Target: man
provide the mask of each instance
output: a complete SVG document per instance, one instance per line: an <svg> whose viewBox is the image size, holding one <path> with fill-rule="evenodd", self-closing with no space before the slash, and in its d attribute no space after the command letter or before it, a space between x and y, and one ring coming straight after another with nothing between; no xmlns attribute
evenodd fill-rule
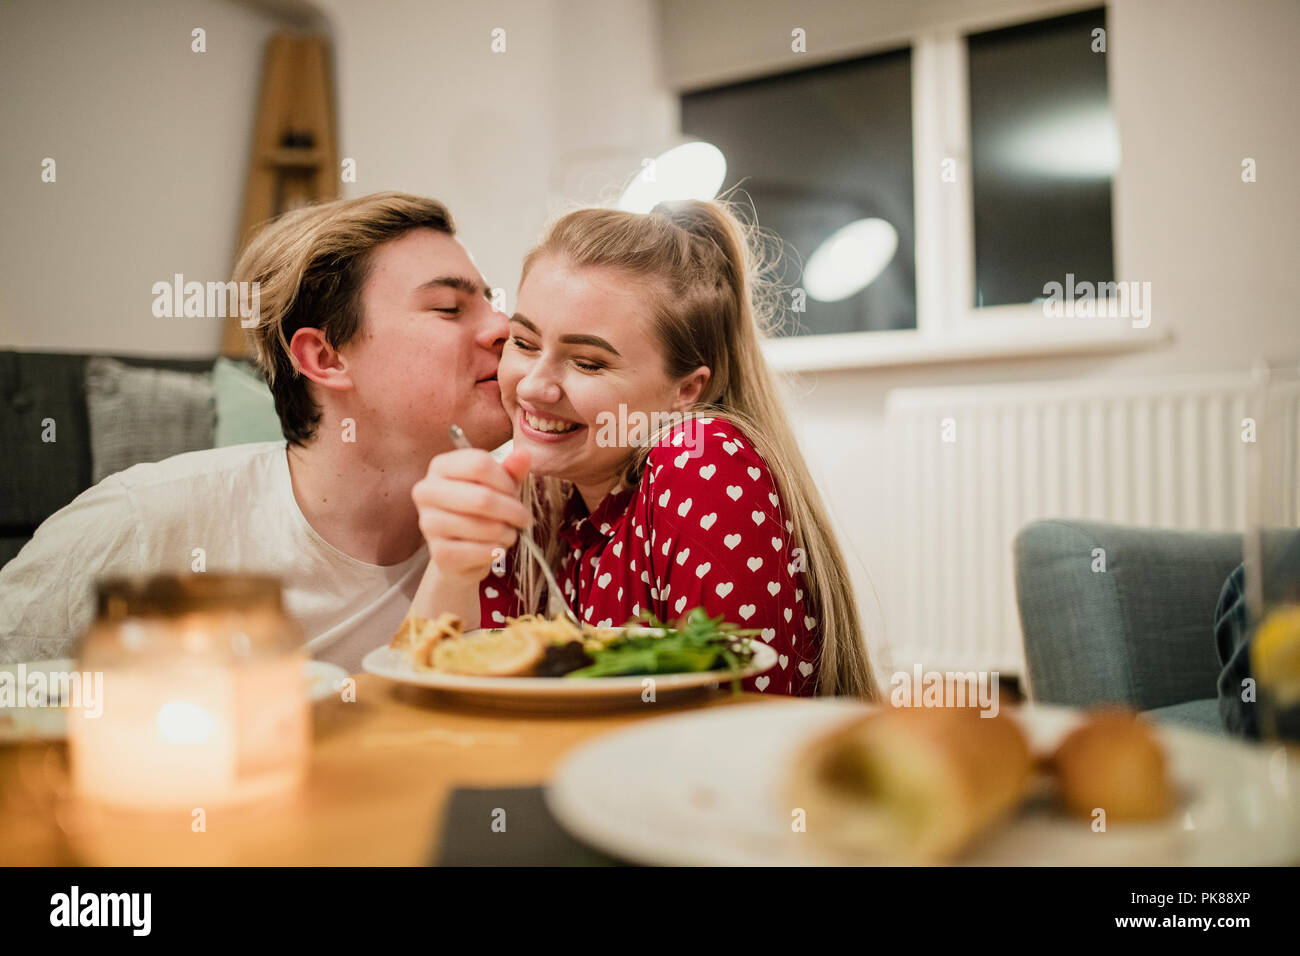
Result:
<svg viewBox="0 0 1300 956"><path fill-rule="evenodd" d="M287 608L304 626L312 655L355 672L364 653L385 641L405 616L428 560L411 493L434 455L451 448L449 425L458 424L476 447L494 448L511 434L495 379L507 322L490 304L487 284L456 237L450 212L437 201L391 192L299 209L271 223L248 245L235 269L234 281L259 283L260 315L254 334L258 363L270 384L285 440L188 453L111 475L46 520L23 550L0 573L0 663L67 656L93 616L93 579L99 575L189 571L201 547L207 571L267 571L283 578Z"/></svg>

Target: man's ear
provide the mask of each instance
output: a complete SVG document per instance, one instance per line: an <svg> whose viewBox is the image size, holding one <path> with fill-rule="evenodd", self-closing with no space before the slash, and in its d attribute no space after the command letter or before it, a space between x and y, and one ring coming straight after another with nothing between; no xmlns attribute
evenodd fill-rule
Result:
<svg viewBox="0 0 1300 956"><path fill-rule="evenodd" d="M684 412L693 407L699 400L711 376L711 370L705 366L701 366L694 371L690 373L679 382L674 407L675 411Z"/></svg>
<svg viewBox="0 0 1300 956"><path fill-rule="evenodd" d="M341 390L353 386L346 368L346 363L338 351L328 342L322 329L303 327L294 333L289 343L289 352L297 368L306 378L326 388Z"/></svg>

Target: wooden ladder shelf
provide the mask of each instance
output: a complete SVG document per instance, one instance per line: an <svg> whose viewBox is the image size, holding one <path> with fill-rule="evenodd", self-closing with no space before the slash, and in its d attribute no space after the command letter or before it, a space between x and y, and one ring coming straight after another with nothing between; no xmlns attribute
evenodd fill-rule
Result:
<svg viewBox="0 0 1300 956"><path fill-rule="evenodd" d="M256 121L235 253L236 257L261 224L285 212L312 202L337 198L339 181L329 44L324 36L277 33L268 40ZM248 357L251 353L251 339L236 315L225 320L220 354L232 357Z"/></svg>

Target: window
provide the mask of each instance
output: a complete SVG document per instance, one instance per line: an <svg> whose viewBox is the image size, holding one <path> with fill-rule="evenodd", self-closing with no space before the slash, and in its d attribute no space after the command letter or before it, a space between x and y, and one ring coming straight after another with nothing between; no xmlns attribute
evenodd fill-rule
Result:
<svg viewBox="0 0 1300 956"><path fill-rule="evenodd" d="M968 48L975 267L973 297L976 307L1030 302L1043 296L1045 284L1074 275L1079 281L1109 282L1114 279L1110 185L1118 162L1118 145L1108 97L1104 47L1099 50L1095 31L1105 31L1105 11L1100 9L968 36Z"/></svg>
<svg viewBox="0 0 1300 956"><path fill-rule="evenodd" d="M973 17L917 28L907 49L681 94L683 133L718 145L728 162L725 186L739 186L753 201L760 224L782 237L786 261L782 281L807 293L799 335L771 343L768 357L784 368L819 368L1134 347L1158 342L1164 334L1118 316L1051 316L1041 301L1051 288L1116 280L1111 206L1119 146L1109 102L1104 7L985 31ZM865 285L821 282L819 255L847 227L865 229L831 264L831 274L873 262ZM1043 0L1053 14L1061 5Z"/></svg>
<svg viewBox="0 0 1300 956"><path fill-rule="evenodd" d="M915 244L910 51L903 50L733 85L687 93L682 98L682 128L686 134L715 144L728 159L727 185L738 184L754 206L760 226L775 233L783 241L781 281L806 292L805 311L795 313L801 334L916 328ZM846 256L865 273L845 277L834 261ZM866 288L853 288L866 277ZM834 248L825 244L838 236Z"/></svg>

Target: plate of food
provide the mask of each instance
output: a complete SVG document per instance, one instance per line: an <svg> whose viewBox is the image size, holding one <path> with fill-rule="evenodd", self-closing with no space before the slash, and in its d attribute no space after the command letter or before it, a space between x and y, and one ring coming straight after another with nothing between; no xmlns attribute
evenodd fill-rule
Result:
<svg viewBox="0 0 1300 956"><path fill-rule="evenodd" d="M756 631L740 629L696 607L675 624L664 624L649 618L628 626L599 628L574 623L562 617L524 616L507 620L505 627L464 631L460 618L447 613L436 619L407 618L387 646L375 650L362 659L363 670L391 680L464 696L487 706L565 708L577 703L634 703L727 683L738 689L740 680L761 674L776 665L776 651L752 636Z"/></svg>
<svg viewBox="0 0 1300 956"><path fill-rule="evenodd" d="M665 717L603 736L570 753L557 769L545 793L549 809L563 827L579 839L622 859L650 865L1275 865L1300 863L1300 772L1286 764L1286 751L1154 724L1126 711L1088 712L1045 706L1006 707L994 718L981 718L975 708L871 707L850 701L820 700L745 705Z"/></svg>
<svg viewBox="0 0 1300 956"><path fill-rule="evenodd" d="M53 659L0 666L0 744L58 740L67 737L67 708L71 701L59 699L60 688L70 687L66 676L77 674L77 663L71 659ZM348 676L346 671L337 665L308 659L303 664L308 696L312 702L318 702L339 692L341 682Z"/></svg>

